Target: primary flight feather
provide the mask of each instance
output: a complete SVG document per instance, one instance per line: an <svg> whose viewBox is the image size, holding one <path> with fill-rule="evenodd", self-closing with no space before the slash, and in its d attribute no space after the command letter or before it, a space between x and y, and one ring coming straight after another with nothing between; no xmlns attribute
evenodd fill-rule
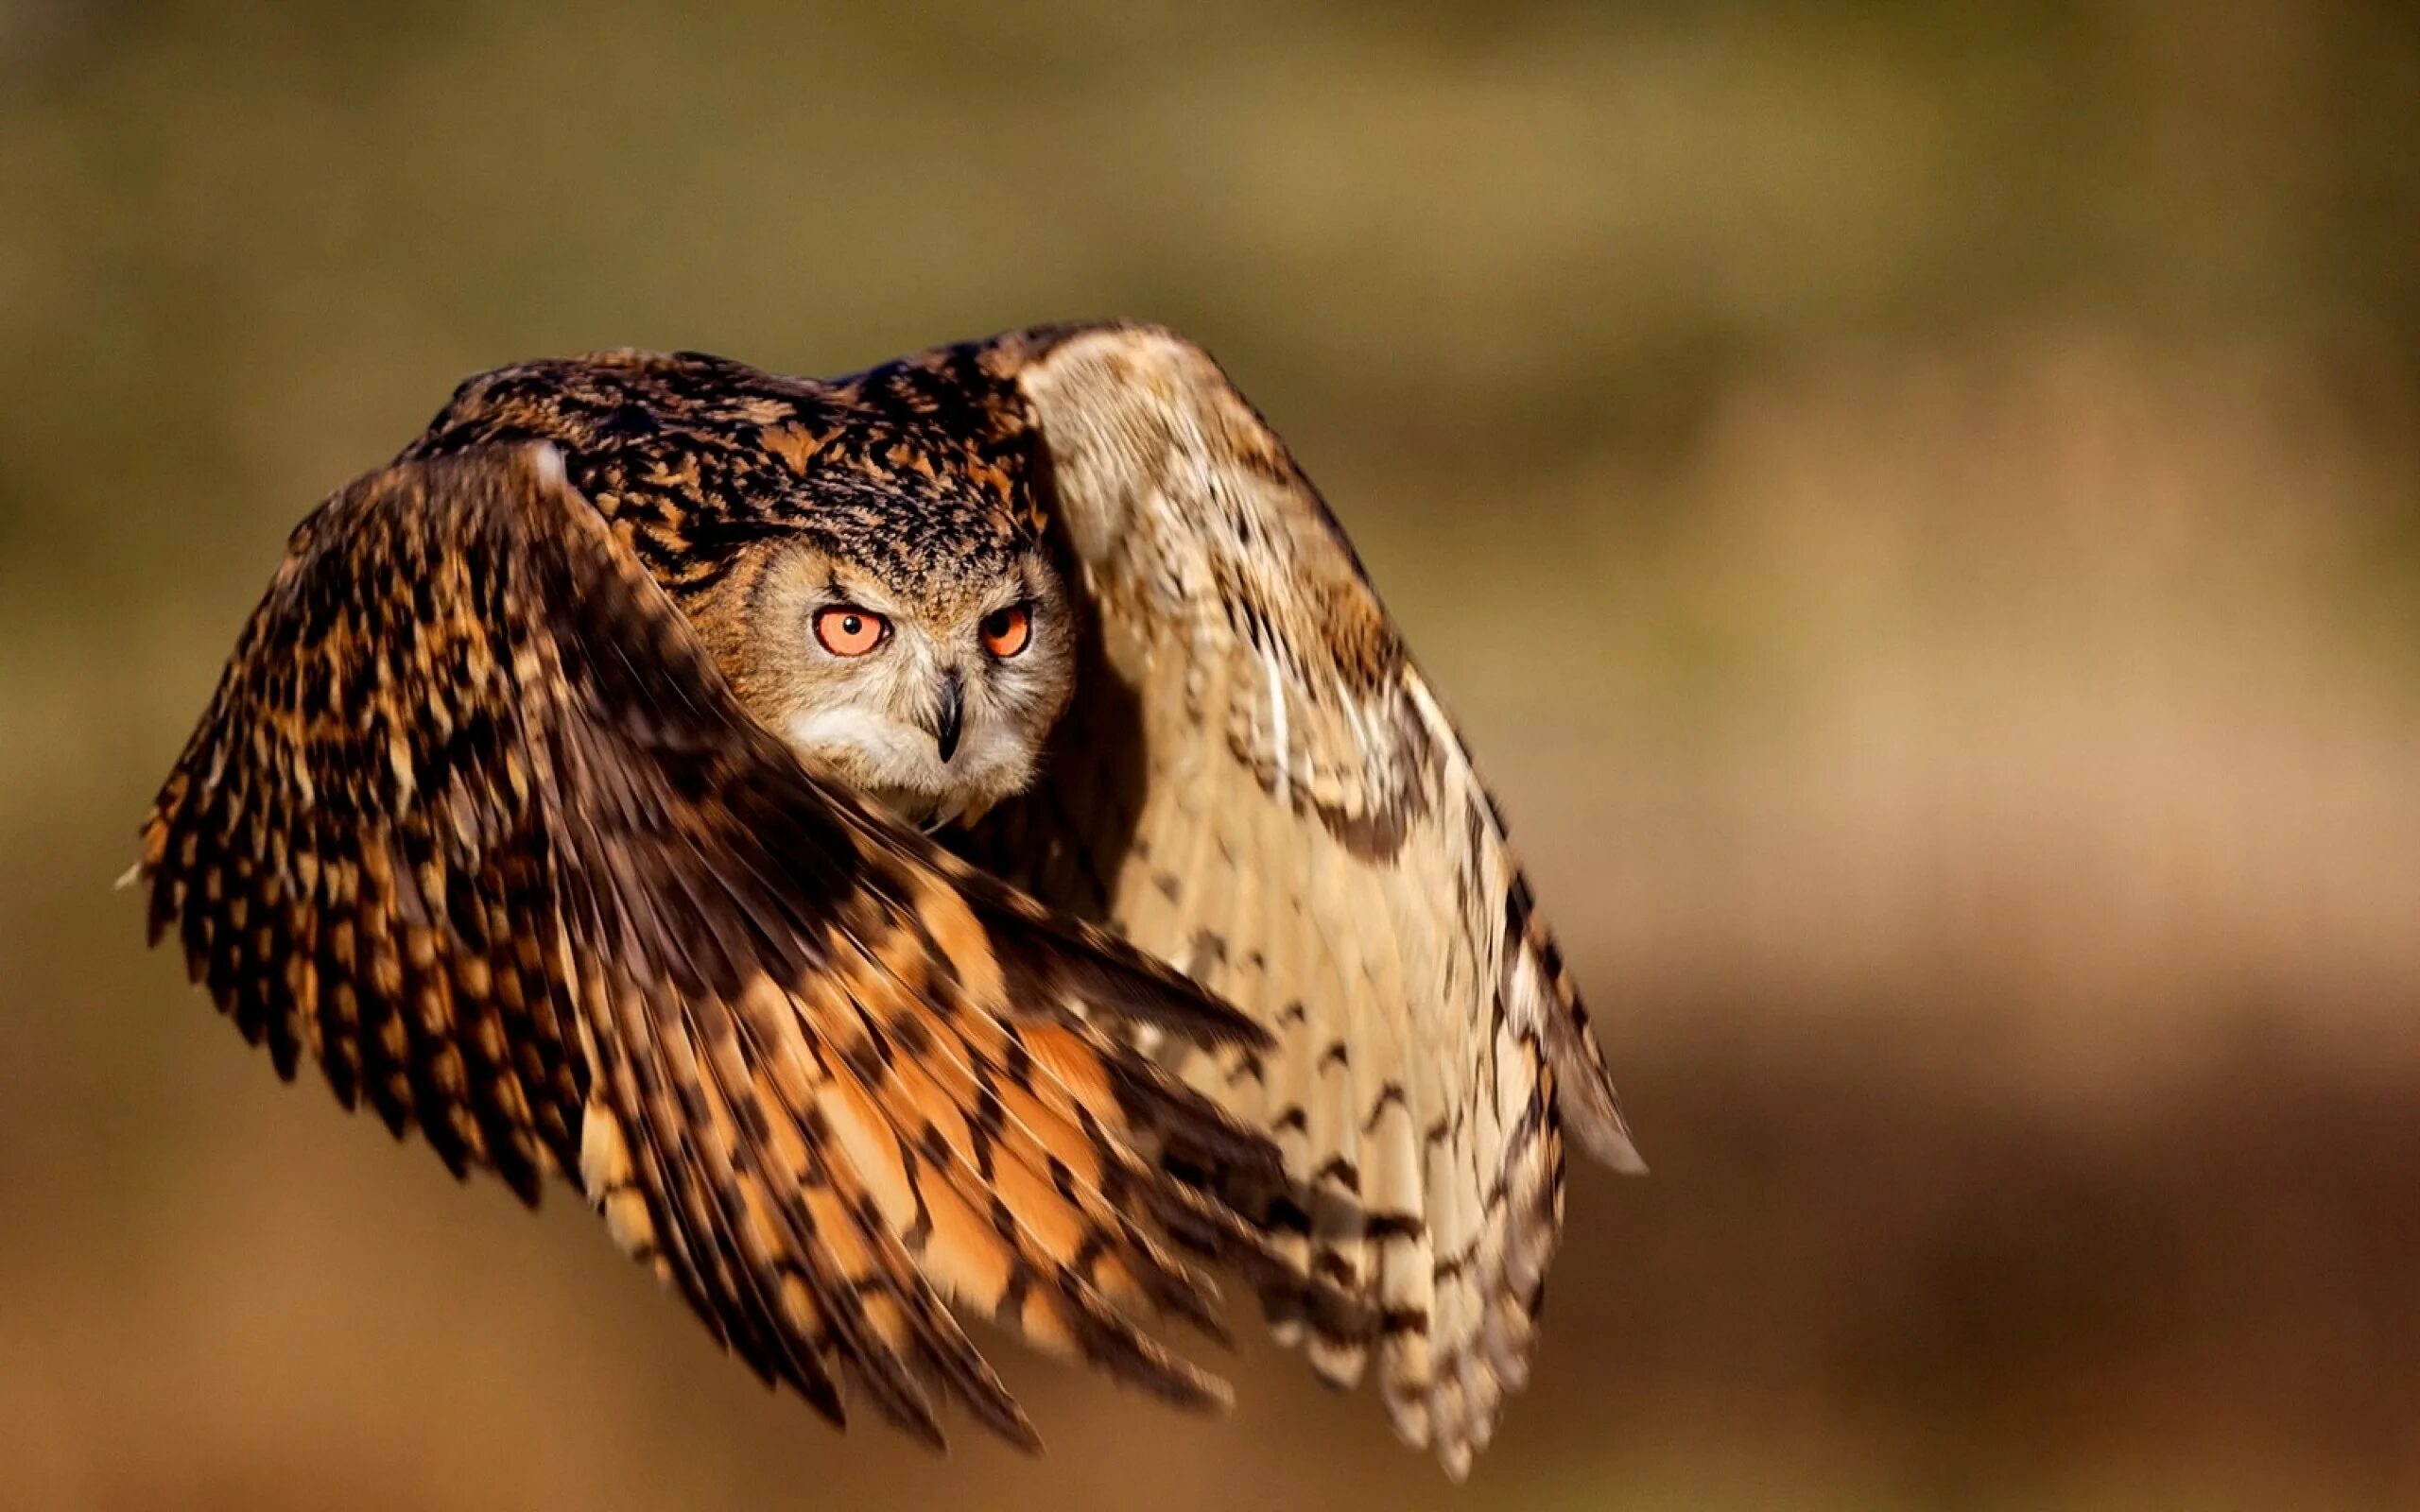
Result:
<svg viewBox="0 0 2420 1512"><path fill-rule="evenodd" d="M1206 1262L1235 1268L1324 1379L1348 1385L1374 1357L1395 1429L1462 1475L1522 1381L1562 1206L1562 1134L1624 1170L1638 1164L1579 1002L1469 761L1333 520L1275 436L1201 350L1162 330L1115 325L1045 329L938 350L835 382L783 378L702 354L614 353L518 366L472 379L397 460L342 490L302 524L143 833L153 936L171 932L224 1012L290 1076L307 1052L348 1107L366 1100L398 1134L415 1127L455 1171L488 1166L530 1201L550 1171L578 1180L624 1248L658 1271L735 1352L838 1421L851 1397L935 1443L943 1398L1021 1444L1034 1431L951 1316L955 1305L1181 1402L1218 1402L1225 1388L1141 1331L1154 1312L1219 1328Z"/></svg>

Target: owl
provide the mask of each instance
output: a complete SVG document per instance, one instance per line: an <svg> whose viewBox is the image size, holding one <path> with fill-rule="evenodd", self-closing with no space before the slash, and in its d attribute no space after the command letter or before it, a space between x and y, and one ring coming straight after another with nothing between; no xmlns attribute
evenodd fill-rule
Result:
<svg viewBox="0 0 2420 1512"><path fill-rule="evenodd" d="M966 1313L1181 1404L1218 1405L1227 1388L1145 1329L1169 1315L1223 1336L1214 1269L1235 1276L1324 1381L1349 1387L1372 1363L1393 1429L1461 1477L1524 1379L1563 1204L1564 1137L1620 1170L1641 1168L1579 998L1507 844L1504 822L1339 526L1276 435L1199 347L1157 328L1088 324L941 348L832 382L780 377L708 354L616 352L510 367L466 381L419 438L305 518L141 833L149 926L285 1077L315 1061L339 1101L421 1137L458 1176L485 1168L529 1202L560 1174L735 1355L837 1422L860 1404L936 1446L946 1404L1028 1448L1036 1431L959 1327Z"/></svg>

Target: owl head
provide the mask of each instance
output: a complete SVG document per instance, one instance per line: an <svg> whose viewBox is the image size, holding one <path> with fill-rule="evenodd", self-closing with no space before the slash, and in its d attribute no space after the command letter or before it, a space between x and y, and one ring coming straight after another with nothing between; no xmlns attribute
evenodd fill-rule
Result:
<svg viewBox="0 0 2420 1512"><path fill-rule="evenodd" d="M847 512L826 507L817 524L753 542L690 611L736 690L757 717L807 759L914 824L929 827L975 817L1031 782L1044 742L1069 700L1074 679L1075 628L1061 578L1036 542L1009 530L917 530L914 516L889 509L880 530L850 531Z"/></svg>

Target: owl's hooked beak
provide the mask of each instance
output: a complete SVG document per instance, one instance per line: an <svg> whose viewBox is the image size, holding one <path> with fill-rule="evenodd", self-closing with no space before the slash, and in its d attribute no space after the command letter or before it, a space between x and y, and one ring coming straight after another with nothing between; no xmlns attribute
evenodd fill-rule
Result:
<svg viewBox="0 0 2420 1512"><path fill-rule="evenodd" d="M943 674L937 723L934 730L940 760L946 765L951 761L958 747L961 731L963 709L961 678L959 672L954 668Z"/></svg>

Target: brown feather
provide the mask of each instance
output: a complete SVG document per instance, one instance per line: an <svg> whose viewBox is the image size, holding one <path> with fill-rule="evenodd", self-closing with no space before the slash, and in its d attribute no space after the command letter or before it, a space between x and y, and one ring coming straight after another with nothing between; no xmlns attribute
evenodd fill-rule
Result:
<svg viewBox="0 0 2420 1512"><path fill-rule="evenodd" d="M1276 1049L1169 1053L1196 1086L1273 1134L1287 1175L1275 1190L1230 1180L1221 1190L1274 1227L1281 1259L1360 1305L1301 1313L1299 1292L1270 1303L1281 1337L1299 1340L1324 1379L1349 1384L1374 1347L1389 1411L1406 1440L1429 1445L1457 1477L1492 1435L1505 1395L1525 1382L1544 1274L1561 1226L1562 1126L1619 1169L1640 1168L1582 1008L1509 850L1498 814L1331 516L1276 436L1198 347L1150 328L1098 327L1020 334L983 347L977 367L1033 431L1039 490L1099 632L1041 787L988 821L967 849L1063 905L1098 916L1252 1014L1278 1039ZM936 371L963 372L956 356L926 360Z"/></svg>
<svg viewBox="0 0 2420 1512"><path fill-rule="evenodd" d="M307 1048L344 1101L365 1095L399 1133L415 1126L454 1170L490 1166L530 1200L545 1169L578 1172L618 1243L667 1280L750 1366L840 1419L846 1383L915 1435L938 1444L937 1401L955 1398L995 1432L1030 1447L1033 1430L942 1305L952 1295L1183 1403L1221 1400L1221 1387L1143 1335L1130 1314L1155 1304L1207 1317L1207 1280L1174 1262L1145 1226L1164 1215L1250 1261L1255 1235L1156 1167L1151 1152L1186 1141L1272 1170L1274 1152L1085 1022L1131 1012L1218 1043L1257 1043L1260 1031L1165 966L1014 894L817 779L743 710L681 611L541 447L498 444L399 463L343 490L303 524L144 832L154 937L173 930L221 1008L289 1074ZM978 1138L1012 1094L1024 1122Z"/></svg>

